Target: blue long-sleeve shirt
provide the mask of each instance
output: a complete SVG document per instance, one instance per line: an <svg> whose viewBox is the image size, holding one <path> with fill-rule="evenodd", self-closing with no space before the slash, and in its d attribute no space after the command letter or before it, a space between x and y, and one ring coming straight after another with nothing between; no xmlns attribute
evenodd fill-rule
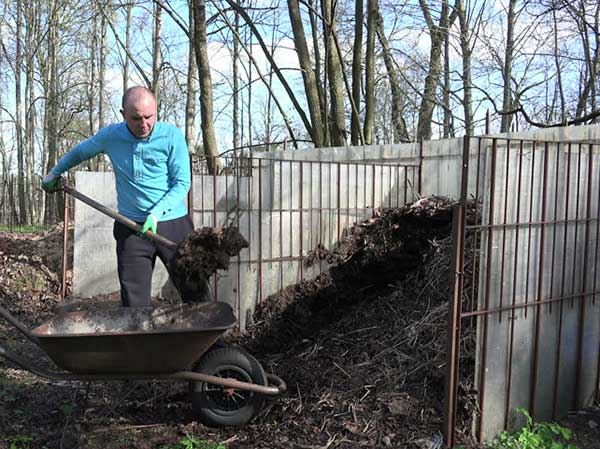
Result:
<svg viewBox="0 0 600 449"><path fill-rule="evenodd" d="M106 153L111 161L115 175L118 207L119 213L137 222L143 222L150 213L155 215L161 221L178 218L187 214L186 196L190 187L190 166L188 150L183 133L177 127L161 122L156 122L151 134L145 138L139 138L131 133L124 122L106 126L94 135L78 144L63 156L51 171L55 176L59 176L76 165L101 153Z"/></svg>

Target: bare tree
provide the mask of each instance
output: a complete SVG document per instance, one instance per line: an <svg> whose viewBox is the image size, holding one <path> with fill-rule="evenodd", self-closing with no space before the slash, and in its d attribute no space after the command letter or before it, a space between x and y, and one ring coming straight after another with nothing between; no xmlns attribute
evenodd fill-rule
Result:
<svg viewBox="0 0 600 449"><path fill-rule="evenodd" d="M123 84L123 93L127 90L130 77L130 58L126 55L130 54L131 44L131 27L133 7L133 2L126 2L124 6L125 8L125 40L124 44L126 56L125 55L123 66L123 78L122 76Z"/></svg>
<svg viewBox="0 0 600 449"><path fill-rule="evenodd" d="M47 52L45 60L45 71L43 75L43 85L46 95L46 104L44 118L44 131L46 146L47 164L45 172L49 172L57 162L58 156L58 117L59 113L58 94L58 58L59 6L56 0L50 0L48 5L50 13L48 20L47 45ZM59 212L63 204L59 195L52 195L47 198L45 208L44 219L45 223L53 223L59 218Z"/></svg>
<svg viewBox="0 0 600 449"><path fill-rule="evenodd" d="M158 3L154 3L154 17L153 40L152 63L152 90L157 100L158 110L159 112L161 109L162 95L160 81L161 77L162 65L162 8Z"/></svg>
<svg viewBox="0 0 600 449"><path fill-rule="evenodd" d="M585 67L583 71L584 77L582 81L582 87L576 107L575 115L578 119L587 114L588 108L593 112L597 110L597 77L600 70L600 6L596 1L594 10L588 11L586 1L580 1L575 3L564 1L559 5L565 8L576 24L582 44ZM554 8L552 13L555 14Z"/></svg>
<svg viewBox="0 0 600 449"><path fill-rule="evenodd" d="M195 153L196 145L196 130L195 126L196 108L196 100L198 81L198 72L195 55L195 51L192 39L189 39L188 50L188 69L186 83L186 96L185 119L185 136L187 145L190 152ZM193 4L189 3L188 7L189 23L189 35L194 37L195 33L194 15Z"/></svg>
<svg viewBox="0 0 600 449"><path fill-rule="evenodd" d="M204 0L193 0L194 20L194 48L200 83L200 94L201 126L203 138L203 145L204 153L207 157L208 166L210 173L217 173L220 169L220 162L218 159L218 151L214 126L212 82L210 71L210 66L207 51L206 18L206 4Z"/></svg>
<svg viewBox="0 0 600 449"><path fill-rule="evenodd" d="M512 71L514 48L514 32L517 14L517 0L509 0L509 6L507 14L507 30L503 71L503 79L504 83L503 88L503 93L502 110L505 112L513 110L512 79ZM505 132L509 131L512 120L512 114L503 114L501 122L501 132Z"/></svg>
<svg viewBox="0 0 600 449"><path fill-rule="evenodd" d="M457 0L455 6L459 22L459 38L461 53L462 70L463 96L462 105L463 109L465 133L468 137L474 135L473 98L473 93L471 66L473 48L478 37L477 31L472 32L472 30L477 30L480 25L485 2L483 2L477 11L475 4L469 15L463 0Z"/></svg>
<svg viewBox="0 0 600 449"><path fill-rule="evenodd" d="M19 223L24 225L27 221L27 213L25 190L24 147L23 128L22 93L22 69L24 60L23 53L23 30L24 26L23 19L23 12L24 6L21 0L16 0L16 46L14 72L15 76L15 103L16 107L15 122L15 131L17 151L18 201Z"/></svg>
<svg viewBox="0 0 600 449"><path fill-rule="evenodd" d="M240 148L241 144L240 131L240 88L239 84L240 78L239 72L240 52L240 44L238 39L233 39L232 73L233 98L232 125L232 139L234 148ZM234 26L235 33L239 35L240 29L240 20L239 15L236 11L235 14L233 27Z"/></svg>
<svg viewBox="0 0 600 449"><path fill-rule="evenodd" d="M38 2L30 2L28 6L25 10L26 21L27 25L25 30L26 34L25 40L26 44L25 59L25 75L26 79L25 88L25 103L26 107L25 116L26 179L29 181L26 185L26 195L28 207L28 214L32 224L38 224L40 212L35 206L34 198L37 194L34 190L33 185L35 171L35 138L36 124L35 79L35 55L37 47L36 43L40 40L39 31L39 16L38 12L39 6Z"/></svg>
<svg viewBox="0 0 600 449"><path fill-rule="evenodd" d="M435 23L426 0L418 0L429 31L430 44L429 68L424 82L423 93L419 110L417 137L420 140L427 140L431 138L432 134L432 125L433 113L436 102L436 92L442 70L441 57L445 36L456 15L454 11L450 16L449 11L448 0L443 0L438 24Z"/></svg>
<svg viewBox="0 0 600 449"><path fill-rule="evenodd" d="M311 125L310 129L312 138L315 146L319 147L325 145L324 125L321 113L321 108L317 80L308 48L300 11L298 0L288 0L288 9L294 35L294 42L300 65L304 82L306 96L311 119Z"/></svg>
<svg viewBox="0 0 600 449"><path fill-rule="evenodd" d="M356 0L355 5L355 15L353 52L352 67L352 97L355 105L360 106L362 94L361 90L362 84L362 47L363 31L364 9L364 5L362 0ZM351 141L354 146L360 144L360 134L359 130L361 125L358 115L352 115L351 122Z"/></svg>
<svg viewBox="0 0 600 449"><path fill-rule="evenodd" d="M341 55L340 55L335 41L336 13L335 3L330 0L322 0L322 12L325 32L324 37L326 53L327 73L329 86L330 104L330 141L333 146L342 146L346 145L346 136L347 132L345 122L345 111L342 81Z"/></svg>
<svg viewBox="0 0 600 449"><path fill-rule="evenodd" d="M315 60L315 76L319 97L321 112L321 116L323 120L323 126L325 137L325 142L329 142L329 122L327 110L326 77L323 73L322 60L319 35L319 23L317 11L314 2L319 0L308 0L309 13L309 17L311 25L311 33L313 45L313 52Z"/></svg>
<svg viewBox="0 0 600 449"><path fill-rule="evenodd" d="M368 0L367 29L367 41L365 61L365 113L363 130L365 141L364 143L368 145L374 143L375 104L375 39L377 31L377 20L379 12L378 0Z"/></svg>
<svg viewBox="0 0 600 449"><path fill-rule="evenodd" d="M377 21L378 25L377 35L383 50L383 58L387 73L392 98L391 111L391 115L393 130L394 142L406 142L410 140L406 126L406 122L404 118L404 108L403 93L400 84L399 68L392 54L391 47L385 33L384 22L381 13L378 13Z"/></svg>

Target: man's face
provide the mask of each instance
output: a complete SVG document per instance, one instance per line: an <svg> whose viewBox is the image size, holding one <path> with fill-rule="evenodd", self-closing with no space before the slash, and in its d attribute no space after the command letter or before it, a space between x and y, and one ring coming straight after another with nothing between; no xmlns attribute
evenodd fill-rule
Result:
<svg viewBox="0 0 600 449"><path fill-rule="evenodd" d="M131 99L121 112L126 123L133 134L139 138L144 138L149 136L152 131L155 122L156 114L156 104L153 98L148 95L141 95Z"/></svg>

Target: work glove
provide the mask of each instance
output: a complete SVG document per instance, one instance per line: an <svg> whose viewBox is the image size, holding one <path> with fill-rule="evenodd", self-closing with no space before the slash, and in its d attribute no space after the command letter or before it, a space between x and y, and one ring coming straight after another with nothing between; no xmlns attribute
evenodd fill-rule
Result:
<svg viewBox="0 0 600 449"><path fill-rule="evenodd" d="M53 193L57 191L60 185L61 177L54 175L51 171L45 175L42 181L42 189L49 193Z"/></svg>
<svg viewBox="0 0 600 449"><path fill-rule="evenodd" d="M146 219L142 227L140 234L143 235L149 230L153 232L154 233L156 233L158 220L156 216L152 214L149 214Z"/></svg>

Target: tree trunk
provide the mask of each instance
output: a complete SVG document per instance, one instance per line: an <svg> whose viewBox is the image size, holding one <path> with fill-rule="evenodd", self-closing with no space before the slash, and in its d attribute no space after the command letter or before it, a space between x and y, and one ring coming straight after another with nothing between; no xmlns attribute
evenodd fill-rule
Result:
<svg viewBox="0 0 600 449"><path fill-rule="evenodd" d="M239 80L240 76L239 72L240 50L240 44L238 39L234 38L233 41L233 58L232 62L233 90L233 104L232 119L233 123L232 130L232 136L233 148L236 149L241 147L240 127L240 91ZM236 11L235 15L234 24L235 33L239 36L240 28L240 24L239 15Z"/></svg>
<svg viewBox="0 0 600 449"><path fill-rule="evenodd" d="M362 71L362 51L363 31L364 9L363 0L356 0L355 9L355 20L352 69L352 95L354 103L358 109L361 103ZM361 125L359 118L352 114L351 121L351 141L353 145L360 145L360 134L359 130Z"/></svg>
<svg viewBox="0 0 600 449"><path fill-rule="evenodd" d="M463 103L463 110L465 122L465 134L472 137L474 130L472 104L472 90L471 67L471 54L469 25L467 15L462 0L457 0L457 4L456 8L459 20L460 32L460 42L462 57L462 73L464 94Z"/></svg>
<svg viewBox="0 0 600 449"><path fill-rule="evenodd" d="M448 0L443 0L440 18L439 25L435 24L425 0L419 0L421 8L429 29L431 45L430 50L429 67L423 89L423 93L421 103L419 108L417 138L420 140L429 140L432 136L432 127L433 113L436 102L436 91L438 87L442 68L441 60L442 46L444 42L444 37L451 23L448 13Z"/></svg>
<svg viewBox="0 0 600 449"><path fill-rule="evenodd" d="M370 145L374 143L375 106L375 40L379 7L377 0L368 0L367 31L366 65L365 84L365 101L364 136L366 145Z"/></svg>
<svg viewBox="0 0 600 449"><path fill-rule="evenodd" d="M130 73L129 75L130 60L128 56L131 52L131 24L132 18L133 2L126 2L124 7L126 8L125 33L125 47L126 55L124 59L123 76L123 93L127 90L129 83Z"/></svg>
<svg viewBox="0 0 600 449"><path fill-rule="evenodd" d="M108 51L107 46L107 38L108 18L103 14L101 19L100 34L99 56L98 77L98 91L99 95L98 102L98 129L103 128L106 124L106 109L105 105L106 101L106 83L107 61L107 55ZM109 11L110 9L110 0L108 2Z"/></svg>
<svg viewBox="0 0 600 449"><path fill-rule="evenodd" d="M444 36L444 74L443 97L443 137L446 138L454 137L453 123L453 119L450 101L451 82L450 75L450 55L449 34L446 32Z"/></svg>
<svg viewBox="0 0 600 449"><path fill-rule="evenodd" d="M294 35L294 42L302 73L307 101L311 119L311 128L309 132L316 147L321 147L325 145L324 124L322 118L317 81L308 48L300 11L298 0L288 0L288 7L290 19Z"/></svg>
<svg viewBox="0 0 600 449"><path fill-rule="evenodd" d="M58 116L59 112L58 107L58 66L57 57L58 33L59 31L56 2L52 0L49 3L50 16L48 25L47 44L46 78L44 87L46 99L45 120L45 129L47 162L46 173L56 164L58 157ZM50 224L54 223L60 219L60 212L63 207L63 201L61 195L47 195L44 218L45 224Z"/></svg>
<svg viewBox="0 0 600 449"><path fill-rule="evenodd" d="M309 17L311 25L311 33L313 45L313 50L315 58L315 69L314 67L315 76L319 98L323 128L325 146L329 145L330 138L329 133L329 122L327 110L326 80L326 76L322 72L322 57L319 42L320 42L317 10L314 4L314 0L308 0L309 12Z"/></svg>
<svg viewBox="0 0 600 449"><path fill-rule="evenodd" d="M39 23L37 7L37 2L32 2L25 11L26 15L26 44L25 69L26 77L25 94L27 109L25 115L25 127L26 169L28 182L26 195L28 206L28 214L32 224L39 224L39 208L35 206L34 198L37 192L34 191L34 177L35 159L34 155L35 145L36 115L34 69L35 71L33 47L35 47L34 40L38 37Z"/></svg>
<svg viewBox="0 0 600 449"><path fill-rule="evenodd" d="M26 224L27 220L27 208L25 192L24 148L23 127L22 96L22 78L23 56L23 44L22 40L24 24L23 23L23 10L24 6L20 0L16 0L15 6L17 11L16 24L16 30L15 71L15 106L16 110L15 119L15 131L17 151L17 167L18 215L18 220L19 224Z"/></svg>
<svg viewBox="0 0 600 449"><path fill-rule="evenodd" d="M89 71L87 89L87 107L88 129L88 135L90 136L94 134L96 130L95 126L96 118L96 104L95 104L97 96L96 88L97 82L97 57L99 44L98 40L100 32L99 27L101 20L99 21L95 19L91 25L91 38L89 42L90 45L88 49L89 53L88 62L88 69ZM94 169L92 160L87 160L85 164L90 171ZM94 12L98 11L99 6L95 1L92 5ZM98 94L98 98L100 98L101 94ZM101 18L105 18L103 14Z"/></svg>
<svg viewBox="0 0 600 449"><path fill-rule="evenodd" d="M391 52L391 48L385 34L383 18L378 11L377 21L378 23L378 37L383 50L384 65L385 63L392 98L391 111L391 116L393 128L394 139L394 143L405 142L410 141L405 121L403 116L404 110L403 94L400 85L398 69Z"/></svg>
<svg viewBox="0 0 600 449"><path fill-rule="evenodd" d="M500 133L509 132L512 121L512 114L505 113L513 110L512 81L512 70L514 47L514 31L516 20L516 10L517 0L509 0L509 8L507 18L507 33L503 73L503 99L502 110L505 112L502 116Z"/></svg>
<svg viewBox="0 0 600 449"><path fill-rule="evenodd" d="M156 98L157 104L157 121L160 117L160 113L162 100L161 86L160 81L161 77L162 55L161 47L162 41L162 8L158 3L154 3L154 18L153 41L152 75L152 90Z"/></svg>
<svg viewBox="0 0 600 449"><path fill-rule="evenodd" d="M195 122L196 110L197 80L198 69L197 71L195 54L192 40L190 39L188 51L188 68L186 84L187 86L185 114L185 137L189 152L194 154L196 147L196 133ZM189 35L194 36L195 31L193 6L190 2L188 6L189 20Z"/></svg>
<svg viewBox="0 0 600 449"><path fill-rule="evenodd" d="M220 169L220 164L218 158L218 152L214 127L212 84L207 49L206 20L206 7L205 0L193 0L194 16L194 47L198 69L200 85L200 96L201 124L203 139L203 146L204 152L207 158L209 172L216 175Z"/></svg>
<svg viewBox="0 0 600 449"><path fill-rule="evenodd" d="M575 114L577 118L583 117L587 112L588 101L592 112L596 110L596 91L597 75L600 64L600 34L598 31L600 28L600 5L596 5L596 10L594 16L594 24L592 25L587 21L582 19L586 16L585 3L580 1L579 10L575 10L576 7L572 5L567 6L574 10L572 15L577 18L578 29L583 43L583 49L587 68L586 73L586 77L583 82L583 88L578 101ZM592 55L590 40L588 35L589 29L591 29L595 48Z"/></svg>
<svg viewBox="0 0 600 449"><path fill-rule="evenodd" d="M566 105L561 73L562 69L560 64L559 53L558 30L556 15L556 11L554 8L552 11L552 15L554 30L554 61L556 66L557 82L557 87L559 95L560 101L560 121L565 122L567 118L567 114Z"/></svg>
<svg viewBox="0 0 600 449"><path fill-rule="evenodd" d="M335 21L335 9L331 0L323 0L323 15L325 31L325 41L327 68L330 98L330 111L331 121L330 125L331 145L336 146L345 146L347 142L346 138L345 111L342 82L340 56L334 41Z"/></svg>

